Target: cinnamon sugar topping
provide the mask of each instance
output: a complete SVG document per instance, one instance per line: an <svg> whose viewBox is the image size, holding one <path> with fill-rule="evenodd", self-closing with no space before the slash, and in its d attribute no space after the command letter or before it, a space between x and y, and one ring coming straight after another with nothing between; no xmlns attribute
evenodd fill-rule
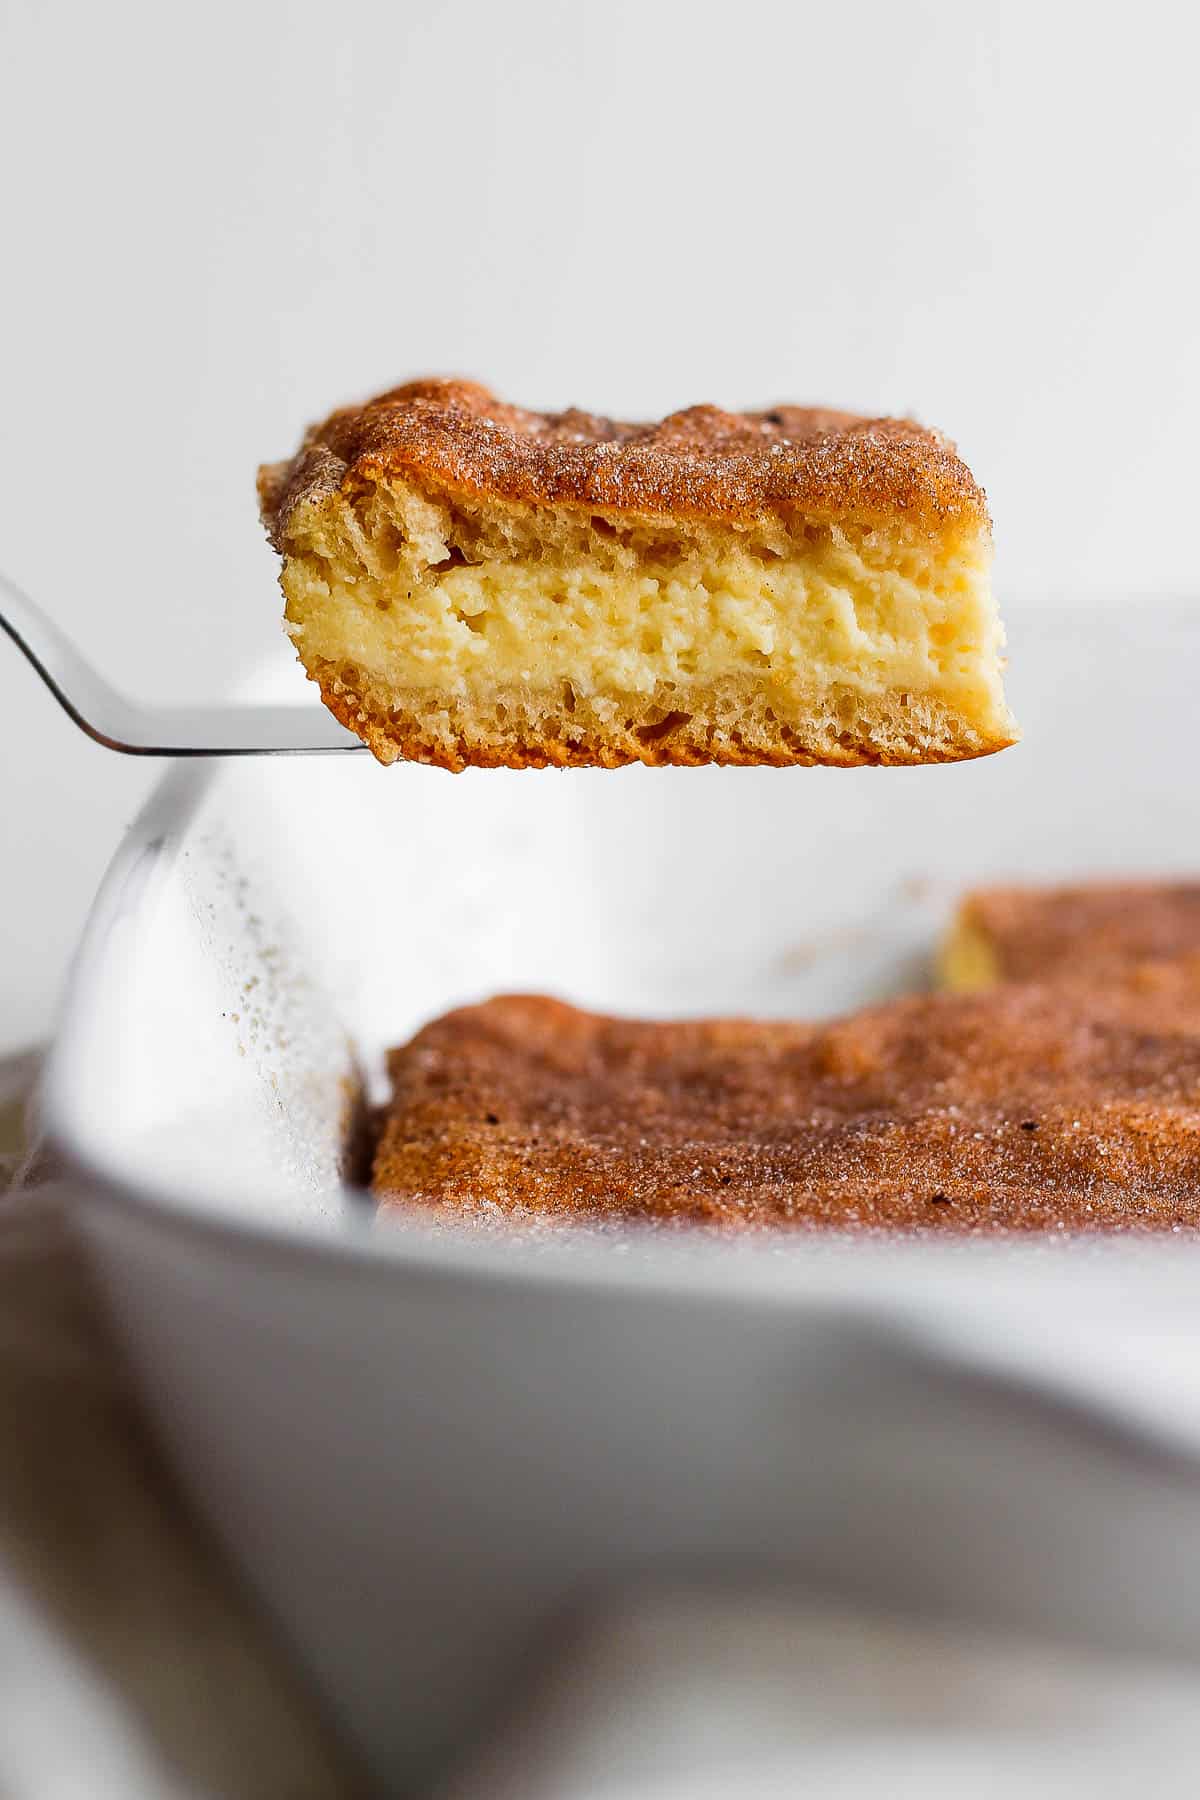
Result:
<svg viewBox="0 0 1200 1800"><path fill-rule="evenodd" d="M397 387L362 405L341 409L310 431L295 458L260 471L260 494L267 527L279 547L297 509L360 484L400 477L428 488L495 501L571 506L657 519L676 517L742 526L777 518L848 519L860 524L888 524L901 517L934 534L957 523L987 526L986 498L949 440L912 422L787 404L761 412L730 413L709 405L694 406L647 425L619 421L574 408L548 414L508 405L476 382L426 378Z"/></svg>
<svg viewBox="0 0 1200 1800"><path fill-rule="evenodd" d="M776 1226L961 1231L1168 1228L1200 1223L1200 958L1126 969L1098 991L1088 983L1004 986L982 995L919 995L825 1025L717 1021L655 1024L606 1019L541 998L504 998L436 1020L389 1059L395 1094L377 1149L372 1186L384 1210L425 1206L456 1215L702 1223L724 1227Z"/></svg>

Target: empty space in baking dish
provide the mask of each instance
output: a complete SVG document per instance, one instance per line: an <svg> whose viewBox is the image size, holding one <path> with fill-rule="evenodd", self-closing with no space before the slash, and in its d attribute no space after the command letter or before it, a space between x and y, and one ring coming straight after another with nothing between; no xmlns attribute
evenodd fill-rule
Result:
<svg viewBox="0 0 1200 1800"><path fill-rule="evenodd" d="M82 952L51 1077L51 1124L67 1151L111 1177L283 1219L336 1222L346 1203L344 1147L360 1079L377 1092L381 1052L441 1010L500 991L545 991L595 1009L654 1016L734 1012L794 1016L827 1014L925 983L931 948L958 891L977 880L1196 871L1200 856L1192 825L1191 721L1200 621L1188 605L1143 602L1111 607L1029 606L1010 615L1010 690L1025 742L982 762L924 769L470 772L458 778L414 765L380 769L367 757L243 762L170 774L117 857Z"/></svg>

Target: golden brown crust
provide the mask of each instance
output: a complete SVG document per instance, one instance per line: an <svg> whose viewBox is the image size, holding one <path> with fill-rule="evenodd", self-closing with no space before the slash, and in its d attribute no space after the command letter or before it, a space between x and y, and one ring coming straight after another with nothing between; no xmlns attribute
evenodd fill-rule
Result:
<svg viewBox="0 0 1200 1800"><path fill-rule="evenodd" d="M765 691L709 691L697 713L680 711L656 695L621 695L617 718L601 718L586 697L575 696L570 713L539 707L536 695L515 690L504 694L506 726L501 730L472 698L385 689L352 666L313 660L307 673L318 683L324 704L343 725L363 739L380 762L415 761L459 773L469 767L509 768L662 766L910 766L962 761L994 753L1014 741L1011 733L987 737L943 702L926 696L864 695L836 687L815 695L803 722L782 721Z"/></svg>
<svg viewBox="0 0 1200 1800"><path fill-rule="evenodd" d="M966 896L955 929L972 933L985 946L997 980L1015 981L1052 979L1063 974L1071 978L1136 961L1161 960L1200 953L1200 882L1090 882L1055 888L1008 887L980 890Z"/></svg>
<svg viewBox="0 0 1200 1800"><path fill-rule="evenodd" d="M383 1210L429 1209L453 1216L770 1226L961 1231L1174 1228L1200 1225L1200 957L1125 969L1099 992L1085 984L1001 986L986 995L914 996L826 1025L714 1021L656 1024L606 1019L542 998L503 998L438 1019L389 1058L394 1094L376 1152L372 1186Z"/></svg>
<svg viewBox="0 0 1200 1800"><path fill-rule="evenodd" d="M602 514L709 521L743 527L769 518L844 519L867 525L905 520L936 535L955 522L988 528L986 498L949 440L910 421L787 405L760 412L728 413L711 406L696 406L652 424L631 424L576 410L547 414L507 405L473 381L433 378L410 382L359 406L340 409L309 432L292 460L259 470L261 512L275 546L282 550L297 510L390 478L401 478L421 488L504 503L582 507Z"/></svg>

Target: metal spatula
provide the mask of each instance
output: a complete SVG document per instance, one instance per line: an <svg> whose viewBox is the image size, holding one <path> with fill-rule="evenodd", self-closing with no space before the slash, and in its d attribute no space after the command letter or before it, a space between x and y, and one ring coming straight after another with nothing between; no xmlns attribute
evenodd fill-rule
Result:
<svg viewBox="0 0 1200 1800"><path fill-rule="evenodd" d="M0 627L12 638L75 724L98 744L125 754L171 757L260 755L360 751L365 746L319 705L263 706L233 702L222 706L157 706L138 703L117 692L86 660L56 625L13 583L0 574Z"/></svg>

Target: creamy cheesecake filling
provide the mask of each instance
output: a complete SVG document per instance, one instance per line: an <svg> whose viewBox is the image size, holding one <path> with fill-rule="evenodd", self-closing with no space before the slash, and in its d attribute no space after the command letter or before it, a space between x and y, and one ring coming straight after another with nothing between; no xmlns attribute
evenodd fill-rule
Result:
<svg viewBox="0 0 1200 1800"><path fill-rule="evenodd" d="M994 945L988 935L974 923L964 911L960 911L939 949L937 959L937 974L940 987L955 992L978 992L996 985L1001 978L1000 961Z"/></svg>
<svg viewBox="0 0 1200 1800"><path fill-rule="evenodd" d="M885 529L816 522L800 527L766 524L742 528L621 521L574 508L475 508L467 501L448 502L395 482L368 487L352 507L313 508L294 522L283 573L288 624L308 671L345 669L380 694L393 685L407 696L500 698L523 691L578 702L657 696L686 711L690 694L751 684L784 719L825 690L938 704L989 747L1015 736L1001 687L1002 628L990 592L991 539L975 525L954 525L938 540L899 524Z"/></svg>

